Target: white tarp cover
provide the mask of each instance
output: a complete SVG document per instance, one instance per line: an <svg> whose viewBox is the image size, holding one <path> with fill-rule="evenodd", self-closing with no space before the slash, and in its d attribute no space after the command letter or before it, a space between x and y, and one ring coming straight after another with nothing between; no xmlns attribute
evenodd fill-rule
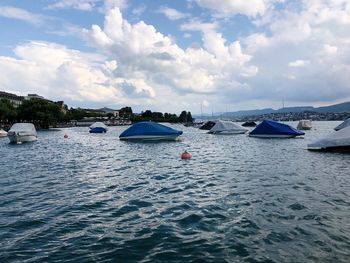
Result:
<svg viewBox="0 0 350 263"><path fill-rule="evenodd" d="M34 135L38 134L37 133L35 127L32 123L15 123L11 128L9 131L10 132L16 132L16 133L20 132L24 132Z"/></svg>
<svg viewBox="0 0 350 263"><path fill-rule="evenodd" d="M310 144L308 144L308 148L319 149L323 149L331 147L348 146L350 146L350 126L347 127L342 129L338 131L333 132L324 138Z"/></svg>
<svg viewBox="0 0 350 263"><path fill-rule="evenodd" d="M226 121L218 120L215 125L211 128L209 132L216 132L233 131L240 131L245 132L243 131L248 131L248 129L242 126L232 122L233 121Z"/></svg>
<svg viewBox="0 0 350 263"><path fill-rule="evenodd" d="M349 126L350 126L350 118L347 119L339 125L333 129L337 131Z"/></svg>
<svg viewBox="0 0 350 263"><path fill-rule="evenodd" d="M97 122L93 123L90 127L91 129L99 127L107 129L109 128L103 123L101 122Z"/></svg>
<svg viewBox="0 0 350 263"><path fill-rule="evenodd" d="M297 126L297 129L311 129L312 125L311 126L311 121L309 120L300 120Z"/></svg>

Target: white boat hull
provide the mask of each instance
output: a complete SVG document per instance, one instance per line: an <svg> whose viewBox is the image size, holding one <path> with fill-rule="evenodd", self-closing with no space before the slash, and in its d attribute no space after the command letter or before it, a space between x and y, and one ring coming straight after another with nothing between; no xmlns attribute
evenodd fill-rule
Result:
<svg viewBox="0 0 350 263"><path fill-rule="evenodd" d="M10 141L10 143L17 143L15 144L26 142L32 142L37 140L37 136L35 135L30 134L12 133L9 132L8 135L8 137Z"/></svg>
<svg viewBox="0 0 350 263"><path fill-rule="evenodd" d="M249 134L249 137L264 138L277 138L275 139L293 138L297 136L295 135L281 135L265 134Z"/></svg>
<svg viewBox="0 0 350 263"><path fill-rule="evenodd" d="M149 141L154 141L171 140L178 140L176 139L180 136L178 135L168 135L164 136L160 135L136 135L138 136L133 136L121 137L120 140L132 140Z"/></svg>

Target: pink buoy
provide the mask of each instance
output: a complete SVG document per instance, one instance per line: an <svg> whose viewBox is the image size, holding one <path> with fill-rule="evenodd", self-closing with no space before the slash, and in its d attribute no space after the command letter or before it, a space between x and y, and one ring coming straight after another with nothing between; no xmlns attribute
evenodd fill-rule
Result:
<svg viewBox="0 0 350 263"><path fill-rule="evenodd" d="M68 134L64 134L64 138L67 139L68 138Z"/></svg>
<svg viewBox="0 0 350 263"><path fill-rule="evenodd" d="M193 156L185 150L186 151L182 153L181 158L182 159L187 160L191 158Z"/></svg>

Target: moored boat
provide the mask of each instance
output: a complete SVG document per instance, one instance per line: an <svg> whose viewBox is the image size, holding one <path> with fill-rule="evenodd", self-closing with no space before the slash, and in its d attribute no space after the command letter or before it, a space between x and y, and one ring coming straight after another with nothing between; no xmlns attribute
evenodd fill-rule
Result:
<svg viewBox="0 0 350 263"><path fill-rule="evenodd" d="M7 132L5 130L1 129L0 130L0 138L5 137L7 137Z"/></svg>
<svg viewBox="0 0 350 263"><path fill-rule="evenodd" d="M350 126L350 118L347 119L340 124L336 127L333 129L336 131L338 131L346 127Z"/></svg>
<svg viewBox="0 0 350 263"><path fill-rule="evenodd" d="M8 132L8 134L7 135L11 143L17 143L36 141L37 139L37 133L35 127L32 123L15 123Z"/></svg>
<svg viewBox="0 0 350 263"><path fill-rule="evenodd" d="M175 140L184 132L169 127L161 124L149 121L151 122L140 122L134 124L123 132L121 134L119 137L122 140L131 140L152 141L171 140Z"/></svg>
<svg viewBox="0 0 350 263"><path fill-rule="evenodd" d="M89 132L92 133L106 133L108 130L108 128L104 123L100 122L96 122L92 124L89 128L90 128Z"/></svg>
<svg viewBox="0 0 350 263"><path fill-rule="evenodd" d="M350 126L349 126L340 130L332 132L332 133L327 136L308 145L307 149L309 150L320 151L350 151Z"/></svg>
<svg viewBox="0 0 350 263"><path fill-rule="evenodd" d="M244 123L241 125L244 127L255 127L257 124L253 121L248 121Z"/></svg>
<svg viewBox="0 0 350 263"><path fill-rule="evenodd" d="M297 126L297 129L300 130L310 130L312 127L311 120L300 120Z"/></svg>
<svg viewBox="0 0 350 263"><path fill-rule="evenodd" d="M218 120L214 126L210 129L208 133L211 134L220 134L222 135L243 134L245 133L249 130L231 121L226 121Z"/></svg>
<svg viewBox="0 0 350 263"><path fill-rule="evenodd" d="M204 130L209 130L217 123L214 121L209 121L205 122L201 127L200 125L199 129Z"/></svg>
<svg viewBox="0 0 350 263"><path fill-rule="evenodd" d="M251 137L266 138L292 138L298 136L304 135L305 133L294 128L286 124L281 123L271 120L264 120L263 122L259 124L256 128L249 133L250 138Z"/></svg>

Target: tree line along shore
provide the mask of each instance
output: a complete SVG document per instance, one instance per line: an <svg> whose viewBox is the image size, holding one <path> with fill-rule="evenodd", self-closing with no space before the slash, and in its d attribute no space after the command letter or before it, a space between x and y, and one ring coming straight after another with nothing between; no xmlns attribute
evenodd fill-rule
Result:
<svg viewBox="0 0 350 263"><path fill-rule="evenodd" d="M29 122L34 124L39 129L47 129L51 127L72 126L76 125L77 121L83 120L85 118L94 118L108 121L109 120L127 120L130 122L151 121L177 123L193 122L191 112L183 111L178 115L172 113L152 112L151 110L147 110L140 113L133 113L132 108L130 107L124 107L118 110L118 116L116 116L112 113L107 113L94 110L90 110L79 108L68 108L67 105L58 102L54 102L38 98L31 98L33 99L23 101L20 105L16 106L7 99L0 99L0 127L7 129L14 123L19 122Z"/></svg>

